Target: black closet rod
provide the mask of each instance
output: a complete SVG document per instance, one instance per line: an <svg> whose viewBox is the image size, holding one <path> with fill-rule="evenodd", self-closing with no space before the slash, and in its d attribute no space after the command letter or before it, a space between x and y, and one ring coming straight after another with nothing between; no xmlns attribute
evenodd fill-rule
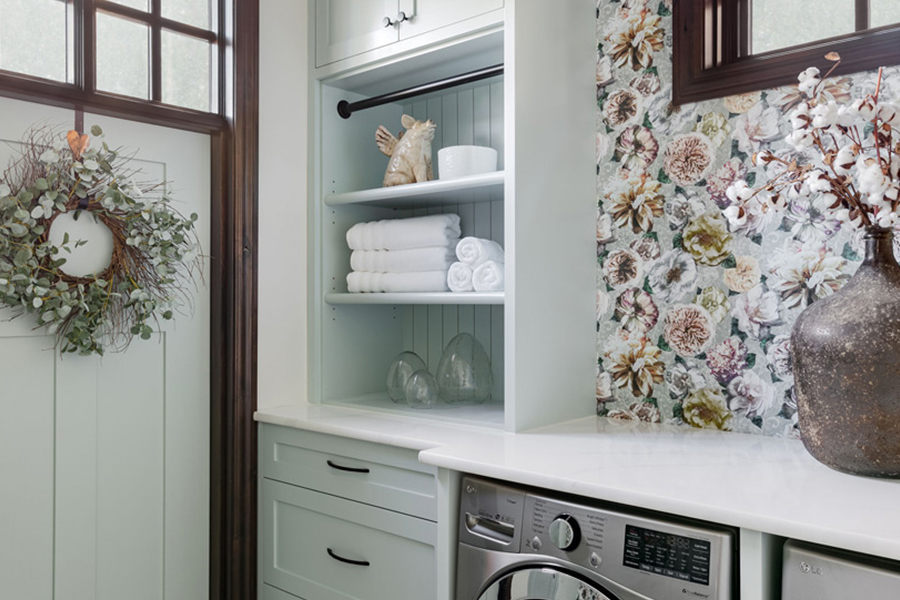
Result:
<svg viewBox="0 0 900 600"><path fill-rule="evenodd" d="M337 110L341 118L348 119L354 112L397 101L470 83L503 74L504 70L503 64L497 65L409 88L351 103L344 100L338 101Z"/></svg>

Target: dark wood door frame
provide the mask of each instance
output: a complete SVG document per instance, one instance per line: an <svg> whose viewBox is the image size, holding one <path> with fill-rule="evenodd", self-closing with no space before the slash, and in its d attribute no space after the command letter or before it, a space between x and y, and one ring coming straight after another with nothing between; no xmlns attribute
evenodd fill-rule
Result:
<svg viewBox="0 0 900 600"><path fill-rule="evenodd" d="M0 96L101 114L130 120L211 134L211 205L210 292L211 296L210 383L210 551L209 596L211 600L255 600L257 589L257 436L253 413L256 409L257 301L258 120L259 0L225 0L219 15L220 47L219 94L220 116L98 93L89 85L81 87L0 72ZM89 5L93 0L74 0Z"/></svg>
<svg viewBox="0 0 900 600"><path fill-rule="evenodd" d="M213 138L214 196L218 205L212 231L217 232L215 253L223 259L213 268L213 314L218 316L219 329L213 324L211 342L213 366L211 426L212 460L210 575L210 598L225 600L254 600L257 592L257 428L252 416L256 408L257 352L258 118L259 0L235 0L234 25L235 37L232 69L234 86L226 91L231 105L230 127Z"/></svg>

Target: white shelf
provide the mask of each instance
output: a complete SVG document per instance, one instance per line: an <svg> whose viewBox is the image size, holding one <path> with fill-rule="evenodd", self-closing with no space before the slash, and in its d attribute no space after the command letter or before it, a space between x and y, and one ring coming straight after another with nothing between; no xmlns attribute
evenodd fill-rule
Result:
<svg viewBox="0 0 900 600"><path fill-rule="evenodd" d="M360 409L376 412L422 418L438 421L479 426L489 428L502 428L504 424L504 412L502 403L496 402L490 402L478 405L454 405L441 403L431 408L412 408L403 404L395 403L384 393L377 393L354 398L349 398L338 401L326 401L326 405Z"/></svg>
<svg viewBox="0 0 900 600"><path fill-rule="evenodd" d="M395 208L405 208L488 202L503 199L505 172L501 171L449 180L437 180L426 182L336 194L325 195L325 205L332 206L358 204Z"/></svg>
<svg viewBox="0 0 900 600"><path fill-rule="evenodd" d="M362 305L395 305L399 304L408 305L503 305L505 301L505 292L471 292L457 293L447 292L445 293L329 293L325 295L325 303L332 305L345 305L349 304Z"/></svg>

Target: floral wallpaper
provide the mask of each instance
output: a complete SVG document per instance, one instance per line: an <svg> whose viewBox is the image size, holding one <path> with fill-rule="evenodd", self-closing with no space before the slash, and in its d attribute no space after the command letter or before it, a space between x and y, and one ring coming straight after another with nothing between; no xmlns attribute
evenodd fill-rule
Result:
<svg viewBox="0 0 900 600"><path fill-rule="evenodd" d="M798 434L788 342L792 323L807 305L838 290L849 280L861 259L862 241L807 201L794 201L784 215L752 214L737 230L731 230L721 212L731 204L725 190L741 177L751 186L773 175L752 165L751 156L764 148L786 158L796 151L782 140L791 128L786 115L802 99L796 85L678 107L671 105L672 55L672 0L598 0L596 13L598 40L597 85L597 160L598 182L597 256L598 271L597 312L598 345L597 414L614 419L670 422L696 427L794 437ZM824 93L840 102L875 91L876 73L838 75L827 82ZM900 68L885 69L881 97L900 98Z"/></svg>

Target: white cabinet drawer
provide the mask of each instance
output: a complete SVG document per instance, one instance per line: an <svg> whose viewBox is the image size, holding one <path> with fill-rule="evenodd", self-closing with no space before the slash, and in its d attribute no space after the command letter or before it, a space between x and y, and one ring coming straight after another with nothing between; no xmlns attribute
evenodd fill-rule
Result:
<svg viewBox="0 0 900 600"><path fill-rule="evenodd" d="M368 506L270 480L263 480L263 511L264 546L262 550L263 580L270 585L308 600L433 600L436 592L436 567L435 550L437 527L435 523Z"/></svg>
<svg viewBox="0 0 900 600"><path fill-rule="evenodd" d="M262 476L426 519L436 520L437 504L436 500L437 486L434 468L419 463L416 451L375 444L352 439L283 427L269 425L262 427Z"/></svg>

